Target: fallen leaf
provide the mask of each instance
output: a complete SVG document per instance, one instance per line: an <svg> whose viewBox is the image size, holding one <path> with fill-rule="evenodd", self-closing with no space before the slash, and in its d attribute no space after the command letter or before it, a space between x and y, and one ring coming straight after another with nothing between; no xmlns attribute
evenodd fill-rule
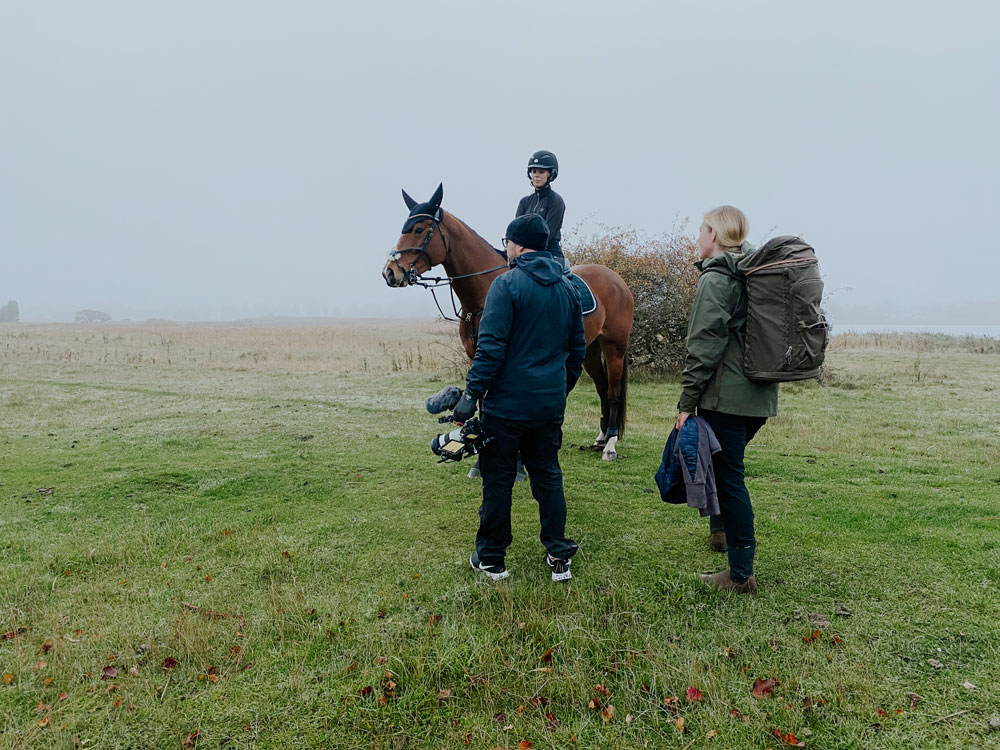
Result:
<svg viewBox="0 0 1000 750"><path fill-rule="evenodd" d="M752 696L759 699L762 698L771 697L773 692L774 688L780 685L780 681L774 678L769 678L765 680L758 678L754 682L752 689Z"/></svg>
<svg viewBox="0 0 1000 750"><path fill-rule="evenodd" d="M773 651L776 652L779 650L779 642L773 639L770 641L770 645Z"/></svg>
<svg viewBox="0 0 1000 750"><path fill-rule="evenodd" d="M700 690L694 687L688 687L686 697L688 702L699 702L703 700L702 694Z"/></svg>
<svg viewBox="0 0 1000 750"><path fill-rule="evenodd" d="M531 698L529 702L536 707L542 707L547 703L547 699L536 695Z"/></svg>
<svg viewBox="0 0 1000 750"><path fill-rule="evenodd" d="M194 747L196 742L199 735L199 731L195 731L186 737L183 741L182 746L187 748Z"/></svg>
<svg viewBox="0 0 1000 750"><path fill-rule="evenodd" d="M662 705L666 711L676 714L679 710L679 698L676 696L671 696L669 697L665 697L662 701Z"/></svg>
<svg viewBox="0 0 1000 750"><path fill-rule="evenodd" d="M46 716L41 718L38 722L38 726L42 728L44 728L49 722L49 718L50 717Z"/></svg>
<svg viewBox="0 0 1000 750"><path fill-rule="evenodd" d="M593 711L597 709L600 705L595 699L590 699L588 706L589 710Z"/></svg>
<svg viewBox="0 0 1000 750"><path fill-rule="evenodd" d="M532 747L532 743L527 740L521 740L518 744L518 750L528 750Z"/></svg>
<svg viewBox="0 0 1000 750"><path fill-rule="evenodd" d="M371 686L365 686L359 691L360 697L365 697L372 693L373 689Z"/></svg>
<svg viewBox="0 0 1000 750"><path fill-rule="evenodd" d="M610 693L608 689L602 684L595 685L594 691L599 693L609 698Z"/></svg>
<svg viewBox="0 0 1000 750"><path fill-rule="evenodd" d="M607 704L601 712L601 718L606 722L612 721L615 715L615 707L611 704Z"/></svg>
<svg viewBox="0 0 1000 750"><path fill-rule="evenodd" d="M161 667L166 670L172 670L176 667L178 663L176 659L172 657L167 657L162 661Z"/></svg>
<svg viewBox="0 0 1000 750"><path fill-rule="evenodd" d="M936 659L928 659L928 664L934 668L937 669L943 668L944 664Z"/></svg>
<svg viewBox="0 0 1000 750"><path fill-rule="evenodd" d="M729 647L725 647L721 649L720 654L725 658L731 659L734 657L734 653L733 648Z"/></svg>
<svg viewBox="0 0 1000 750"><path fill-rule="evenodd" d="M632 725L633 721L633 715L631 714L627 714L625 719L626 725L630 727Z"/></svg>
<svg viewBox="0 0 1000 750"><path fill-rule="evenodd" d="M68 693L64 691L64 692L59 693L58 698L59 701L65 700L68 696Z"/></svg>
<svg viewBox="0 0 1000 750"><path fill-rule="evenodd" d="M968 690L973 690L978 689L976 688L978 687L970 682L966 681L962 683L962 687Z"/></svg>
<svg viewBox="0 0 1000 750"><path fill-rule="evenodd" d="M837 603L839 604L835 604L834 615L839 616L846 617L852 615L851 611L847 607L842 604Z"/></svg>
<svg viewBox="0 0 1000 750"><path fill-rule="evenodd" d="M684 727L685 721L684 717L678 717L675 723L676 727L679 732L684 732Z"/></svg>
<svg viewBox="0 0 1000 750"><path fill-rule="evenodd" d="M705 737L706 739L710 739L714 738L717 734L717 731L713 729L706 733Z"/></svg>
<svg viewBox="0 0 1000 750"><path fill-rule="evenodd" d="M432 626L437 624L442 620L442 615L438 614L434 614L430 616L428 621L428 625Z"/></svg>
<svg viewBox="0 0 1000 750"><path fill-rule="evenodd" d="M772 734L780 740L784 744L797 747L805 747L805 742L800 740L791 732L783 732L776 728L772 730Z"/></svg>
<svg viewBox="0 0 1000 750"><path fill-rule="evenodd" d="M802 638L803 642L808 643L813 642L817 640L821 637L821 630L813 630L811 634Z"/></svg>
<svg viewBox="0 0 1000 750"><path fill-rule="evenodd" d="M102 680L107 680L115 678L118 674L118 670L113 666L109 665L102 669Z"/></svg>
<svg viewBox="0 0 1000 750"><path fill-rule="evenodd" d="M439 700L445 700L452 697L452 691L449 689L442 689L438 692L437 696Z"/></svg>
<svg viewBox="0 0 1000 750"><path fill-rule="evenodd" d="M52 649L53 645L52 639L50 638L44 640L42 644L40 645L40 649L42 653L46 653Z"/></svg>
<svg viewBox="0 0 1000 750"><path fill-rule="evenodd" d="M549 648L542 654L541 659L542 662L548 664L552 662L552 657L553 653L558 647L558 645Z"/></svg>
<svg viewBox="0 0 1000 750"><path fill-rule="evenodd" d="M2 679L2 683L5 685L9 684L13 681L14 677L13 673L8 672L3 675Z"/></svg>
<svg viewBox="0 0 1000 750"><path fill-rule="evenodd" d="M139 677L139 673L137 665L133 665L129 670L129 674L133 677Z"/></svg>
<svg viewBox="0 0 1000 750"><path fill-rule="evenodd" d="M911 692L912 693L907 693L907 696L910 700L910 711L914 710L916 706L919 702L923 700L922 696Z"/></svg>
<svg viewBox="0 0 1000 750"><path fill-rule="evenodd" d="M545 714L546 723L546 727L549 731L553 731L558 728L560 723L555 714L550 711Z"/></svg>
<svg viewBox="0 0 1000 750"><path fill-rule="evenodd" d="M503 723L507 718L505 712L499 712L494 715L494 719L499 723Z"/></svg>
<svg viewBox="0 0 1000 750"><path fill-rule="evenodd" d="M35 712L37 713L41 713L51 708L51 706L43 703L44 702L40 701L36 707Z"/></svg>

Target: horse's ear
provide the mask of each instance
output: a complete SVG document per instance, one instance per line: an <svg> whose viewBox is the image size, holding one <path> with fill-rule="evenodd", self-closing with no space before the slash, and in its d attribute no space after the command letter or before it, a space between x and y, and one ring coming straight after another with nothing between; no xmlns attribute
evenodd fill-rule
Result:
<svg viewBox="0 0 1000 750"><path fill-rule="evenodd" d="M438 187L432 196L429 202L432 205L439 208L443 199L443 183L438 185Z"/></svg>
<svg viewBox="0 0 1000 750"><path fill-rule="evenodd" d="M412 197L408 195L404 188L402 191L402 196L405 203L408 209L412 210L417 203Z"/></svg>

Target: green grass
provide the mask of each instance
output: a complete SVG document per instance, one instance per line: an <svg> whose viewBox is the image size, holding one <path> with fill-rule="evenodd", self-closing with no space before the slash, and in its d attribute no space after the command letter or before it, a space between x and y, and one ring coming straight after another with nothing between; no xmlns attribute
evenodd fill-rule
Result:
<svg viewBox="0 0 1000 750"><path fill-rule="evenodd" d="M9 332L0 383L0 632L26 630L0 644L0 747L178 747L197 730L196 747L476 748L515 747L524 739L537 748L779 748L773 729L794 733L812 748L987 747L1000 741L987 722L1000 711L1000 390L1000 356L960 352L834 351L825 384L783 385L779 417L770 421L747 452L748 481L757 517L759 595L738 598L705 589L693 574L725 565L707 546L707 522L649 492L679 392L675 382L636 382L630 392L630 421L615 464L578 449L596 434L596 399L587 381L572 394L561 457L569 508L568 532L581 546L570 585L552 584L542 564L536 508L525 485L516 486L509 580L496 585L476 578L466 565L476 527L480 484L465 478L466 465L437 465L427 446L438 426L422 409L422 400L449 379L430 365L376 368L378 351L363 362L369 372L281 369L281 361L241 367L178 362L176 341L170 365L41 356ZM750 697L757 677L781 680L771 699ZM592 698L616 708L611 722L587 706ZM815 641L809 614L830 619ZM687 703L687 687L698 687L705 700ZM677 714L662 701L679 695Z"/></svg>

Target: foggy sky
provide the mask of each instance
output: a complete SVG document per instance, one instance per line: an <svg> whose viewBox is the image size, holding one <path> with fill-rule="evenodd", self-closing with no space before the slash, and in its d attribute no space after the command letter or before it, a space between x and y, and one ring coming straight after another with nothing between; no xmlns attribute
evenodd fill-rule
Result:
<svg viewBox="0 0 1000 750"><path fill-rule="evenodd" d="M567 201L566 226L622 225L660 233L687 216L694 232L704 210L728 202L748 213L753 241L778 233L801 233L817 248L831 298L840 304L936 305L995 301L1000 269L996 244L1000 117L1000 4L993 1L808 3L801 0L653 2L541 1L308 2L295 0L52 3L0 0L0 303L17 298L24 320L70 319L80 308L98 308L117 318L228 319L261 315L364 315L433 318L437 313L427 291L387 289L378 273L406 215L399 189L425 200L443 180L446 207L496 245L521 196L530 192L523 168L530 152L544 147L558 153L561 169L556 188Z"/></svg>

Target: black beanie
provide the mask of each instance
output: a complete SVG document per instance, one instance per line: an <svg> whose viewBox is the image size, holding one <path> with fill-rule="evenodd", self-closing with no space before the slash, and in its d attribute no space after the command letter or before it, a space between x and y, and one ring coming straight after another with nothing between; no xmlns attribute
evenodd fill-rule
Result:
<svg viewBox="0 0 1000 750"><path fill-rule="evenodd" d="M527 214L514 219L507 227L505 238L529 250L544 251L548 248L549 228L542 216L538 214Z"/></svg>

